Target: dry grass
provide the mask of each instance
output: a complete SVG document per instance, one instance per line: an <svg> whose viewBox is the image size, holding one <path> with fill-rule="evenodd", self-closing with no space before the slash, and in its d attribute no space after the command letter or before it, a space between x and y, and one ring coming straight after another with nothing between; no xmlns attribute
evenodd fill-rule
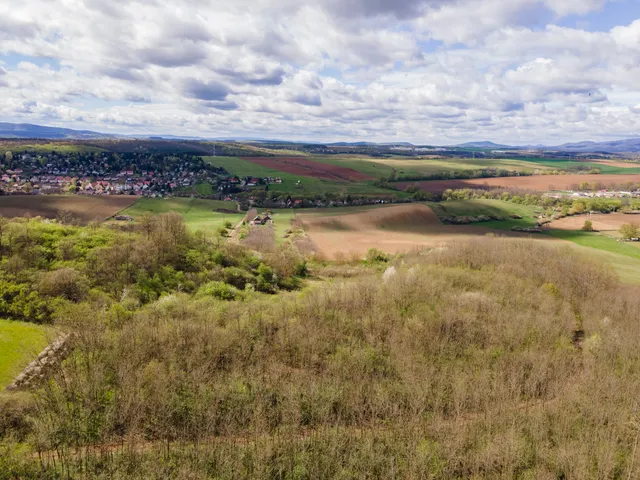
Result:
<svg viewBox="0 0 640 480"><path fill-rule="evenodd" d="M241 243L246 247L263 253L272 251L275 247L276 244L275 239L275 233L273 227L270 225L266 225L262 226L249 226L246 238L243 239Z"/></svg>

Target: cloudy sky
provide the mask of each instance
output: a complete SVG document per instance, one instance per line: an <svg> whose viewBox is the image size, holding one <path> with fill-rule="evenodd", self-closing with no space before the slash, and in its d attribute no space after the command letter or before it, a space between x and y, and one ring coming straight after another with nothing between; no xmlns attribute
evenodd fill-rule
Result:
<svg viewBox="0 0 640 480"><path fill-rule="evenodd" d="M476 140L519 143L560 143L568 141L622 138L640 135L640 0L66 0L0 1L0 121L21 122L122 133L329 140L407 141L442 144Z"/></svg>

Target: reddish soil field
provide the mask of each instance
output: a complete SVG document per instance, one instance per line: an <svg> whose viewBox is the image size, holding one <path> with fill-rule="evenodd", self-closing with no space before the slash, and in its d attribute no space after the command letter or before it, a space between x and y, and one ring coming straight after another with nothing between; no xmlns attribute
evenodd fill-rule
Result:
<svg viewBox="0 0 640 480"><path fill-rule="evenodd" d="M578 159L579 162L583 162L592 163L611 166L613 167L626 168L640 168L640 162L627 162L619 160L603 160L595 159L597 160L585 159Z"/></svg>
<svg viewBox="0 0 640 480"><path fill-rule="evenodd" d="M458 226L442 225L433 211L425 205L412 204L379 208L352 214L338 215L299 214L295 218L300 221L307 234L318 250L328 257L336 258L342 255L363 257L370 248L377 248L388 253L406 252L424 247L437 247L452 241L465 240L490 233L513 237L531 237L531 234L494 230L478 226Z"/></svg>
<svg viewBox="0 0 640 480"><path fill-rule="evenodd" d="M409 186L418 183L423 190L432 193L440 193L447 189L476 188L482 189L501 188L513 188L536 191L568 190L574 189L582 182L595 183L603 188L610 187L625 186L629 181L634 185L640 185L640 174L628 175L584 175L577 174L573 175L547 175L473 179L465 180L443 180L416 182L399 182L395 184L399 189L405 189Z"/></svg>
<svg viewBox="0 0 640 480"><path fill-rule="evenodd" d="M83 224L93 220L103 220L132 205L139 197L126 195L118 196L44 195L34 195L32 196L0 196L0 215L7 217L23 217L28 215L32 217L40 216L47 218L56 218L60 211L68 211L72 217L78 218Z"/></svg>
<svg viewBox="0 0 640 480"><path fill-rule="evenodd" d="M242 159L262 166L287 173L323 179L342 181L360 181L373 180L374 178L350 168L326 164L309 160L302 157L242 157Z"/></svg>
<svg viewBox="0 0 640 480"><path fill-rule="evenodd" d="M602 214L578 215L555 220L551 224L551 228L561 230L581 230L586 220L591 220L593 224L593 229L600 231L617 232L623 224L635 223L640 226L640 215L624 214L616 213L610 214Z"/></svg>

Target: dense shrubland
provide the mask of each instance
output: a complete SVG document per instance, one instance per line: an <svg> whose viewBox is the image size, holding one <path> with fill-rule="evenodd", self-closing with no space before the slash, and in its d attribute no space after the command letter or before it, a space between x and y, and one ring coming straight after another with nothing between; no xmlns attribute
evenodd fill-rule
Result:
<svg viewBox="0 0 640 480"><path fill-rule="evenodd" d="M74 352L32 400L7 404L0 425L0 478L395 478L636 478L640 471L638 400L640 396L640 357L638 353L640 298L637 288L621 286L607 269L568 250L532 242L491 238L389 259L373 252L354 277L315 283L304 290L271 296L243 290L244 301L227 301L208 291L244 283L244 275L264 275L251 267L217 265L230 277L201 282L195 295L184 289L142 304L125 295L109 304L89 293L82 302L67 301L55 314L57 325L76 332ZM63 271L62 291L70 297L79 294ZM227 258L239 258L226 252L231 246L215 248ZM341 266L313 266L318 273ZM91 290L93 278L83 271Z"/></svg>
<svg viewBox="0 0 640 480"><path fill-rule="evenodd" d="M215 296L227 296L224 292L233 288L237 298L248 288L269 293L298 287L300 281L294 276L298 265L304 261L294 249L276 249L260 254L230 243L219 237L211 238L188 232L181 215L169 213L142 218L138 225L125 228L99 226L80 227L32 219L0 220L0 317L42 323L50 323L56 310L68 303L91 301L111 302L125 299L137 305L151 302L168 293L179 292L190 294L209 292ZM220 289L204 288L218 282Z"/></svg>

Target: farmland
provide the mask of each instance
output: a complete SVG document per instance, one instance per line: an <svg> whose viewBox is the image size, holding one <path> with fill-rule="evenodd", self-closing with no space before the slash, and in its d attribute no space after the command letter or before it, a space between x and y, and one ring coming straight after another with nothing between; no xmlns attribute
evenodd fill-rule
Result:
<svg viewBox="0 0 640 480"><path fill-rule="evenodd" d="M581 230L586 219L592 222L594 230L606 232L617 232L623 224L635 223L640 225L640 215L632 215L619 213L603 214L594 213L589 215L571 216L556 220L551 223L551 227L558 230Z"/></svg>
<svg viewBox="0 0 640 480"><path fill-rule="evenodd" d="M523 176L496 178L488 178L448 180L440 180L416 182L399 182L394 184L397 188L404 189L417 183L422 190L433 193L440 193L447 189L478 188L514 188L535 191L546 191L575 189L584 182L605 187L612 186L623 186L629 183L636 185L640 184L640 174L621 175L605 174L578 174L574 175L551 175Z"/></svg>
<svg viewBox="0 0 640 480"><path fill-rule="evenodd" d="M422 247L432 247L441 245L451 241L464 240L498 231L480 226L462 226L442 225L432 209L422 204L403 205L364 209L355 213L338 214L333 210L328 216L321 213L299 214L295 217L303 226L311 239L322 253L330 257L343 254L363 256L371 248L377 248L388 253L406 252ZM516 237L525 235L513 232L500 232L501 234Z"/></svg>
<svg viewBox="0 0 640 480"><path fill-rule="evenodd" d="M241 177L278 177L282 178L282 183L269 185L270 191L302 196L306 195L339 194L369 195L386 196L395 195L399 193L392 190L375 187L371 181L351 182L344 180L331 180L284 172L255 163L251 162L249 158L225 157L203 157L206 161L217 167L223 168L232 174ZM311 173L308 169L304 173Z"/></svg>
<svg viewBox="0 0 640 480"><path fill-rule="evenodd" d="M0 319L0 391L9 384L22 369L45 347L48 342L48 330L44 327L27 323L4 320Z"/></svg>
<svg viewBox="0 0 640 480"><path fill-rule="evenodd" d="M355 181L353 182L372 180L376 178L344 166L326 164L299 157L247 157L245 160L264 167L292 174L337 181Z"/></svg>
<svg viewBox="0 0 640 480"><path fill-rule="evenodd" d="M139 198L134 196L91 196L69 195L42 195L26 196L0 196L0 215L8 217L40 216L46 218L55 218L63 211L68 212L71 217L80 219L84 223L94 220L103 220L132 205Z"/></svg>
<svg viewBox="0 0 640 480"><path fill-rule="evenodd" d="M382 177L387 177L394 172L399 177L406 176L415 177L466 170L495 169L502 169L521 172L532 172L537 169L542 170L552 170L552 168L541 165L537 166L529 162L519 160L497 159L445 158L405 157L387 157L381 158L361 156L351 156L345 157L323 156L309 158L316 162L347 167L377 178Z"/></svg>
<svg viewBox="0 0 640 480"><path fill-rule="evenodd" d="M244 218L245 213L228 213L237 210L236 202L229 202L190 198L172 198L168 199L150 198L141 198L134 204L122 212L122 214L131 216L135 219L147 214L160 214L170 212L175 212L182 215L187 226L194 231L198 230L209 233L214 233L228 221L234 225ZM229 212L219 212L215 210L223 210Z"/></svg>
<svg viewBox="0 0 640 480"><path fill-rule="evenodd" d="M517 204L500 200L482 199L475 199L473 200L456 200L436 203L434 202L428 204L439 217L448 216L476 216L480 215L504 217L505 221L494 220L473 225L504 230L510 230L512 226L529 227L535 225L536 221L535 216L543 210L539 207ZM519 219L508 218L512 215L517 215L523 218Z"/></svg>

